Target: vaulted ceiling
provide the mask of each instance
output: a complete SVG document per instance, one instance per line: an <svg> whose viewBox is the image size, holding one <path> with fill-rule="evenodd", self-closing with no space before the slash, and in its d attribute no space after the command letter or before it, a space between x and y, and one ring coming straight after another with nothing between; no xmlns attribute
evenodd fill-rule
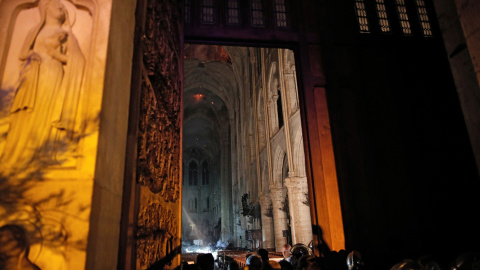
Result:
<svg viewBox="0 0 480 270"><path fill-rule="evenodd" d="M186 44L185 49L184 74L184 116L183 141L184 157L189 157L194 152L201 151L204 156L206 156L209 162L218 163L220 156L220 141L229 139L230 124L230 120L233 116L236 96L238 92L237 78L233 70L231 58L223 46L211 45L202 45Z"/></svg>

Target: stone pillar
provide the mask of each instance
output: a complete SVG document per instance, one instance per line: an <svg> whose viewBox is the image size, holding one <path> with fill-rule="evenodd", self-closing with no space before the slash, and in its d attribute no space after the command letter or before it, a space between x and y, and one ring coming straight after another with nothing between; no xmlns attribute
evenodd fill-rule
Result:
<svg viewBox="0 0 480 270"><path fill-rule="evenodd" d="M434 3L447 54L449 55L449 60L456 87L469 136L476 162L478 171L480 174L480 41L480 24L475 22L480 17L480 4L476 1L465 1L433 0Z"/></svg>
<svg viewBox="0 0 480 270"><path fill-rule="evenodd" d="M263 248L268 249L274 249L275 247L273 222L273 213L272 200L270 194L265 194L260 196L261 216L262 226L262 230Z"/></svg>
<svg viewBox="0 0 480 270"><path fill-rule="evenodd" d="M291 227L292 239L292 244L302 243L306 245L313 239L312 232L312 228L310 212L310 208L308 198L308 186L306 177L290 177L285 179L285 184L288 190Z"/></svg>
<svg viewBox="0 0 480 270"><path fill-rule="evenodd" d="M285 199L285 189L281 187L274 187L270 187L271 192L273 209L274 226L275 244L275 250L280 252L284 244L287 243L286 237L283 236L283 231L288 229L287 226L287 222L286 213L282 210L283 206L283 203Z"/></svg>
<svg viewBox="0 0 480 270"><path fill-rule="evenodd" d="M229 167L230 165L228 161L229 160L230 148L229 140L223 139L221 145L221 161L222 163L220 167L221 169L221 218L221 241L229 241L231 237L232 226L231 221L232 204L231 201L232 196L231 183L231 179L229 176Z"/></svg>

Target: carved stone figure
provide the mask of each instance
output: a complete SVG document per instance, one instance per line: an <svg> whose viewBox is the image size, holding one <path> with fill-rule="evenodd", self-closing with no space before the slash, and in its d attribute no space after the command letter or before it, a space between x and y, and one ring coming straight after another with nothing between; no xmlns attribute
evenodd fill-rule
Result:
<svg viewBox="0 0 480 270"><path fill-rule="evenodd" d="M10 112L10 125L4 149L0 159L0 164L7 168L23 168L34 160L44 165L56 164L55 154L59 149L60 141L64 144L73 137L74 125L85 64L85 59L81 51L77 40L72 31L66 7L58 0L40 0L38 6L41 17L41 21L31 29L26 38L19 57L24 63L22 68L13 103Z"/></svg>
<svg viewBox="0 0 480 270"><path fill-rule="evenodd" d="M40 270L40 268L28 259L29 247L29 243L28 243L25 230L21 227L17 225L12 225L11 224L0 227L0 269L5 270Z"/></svg>

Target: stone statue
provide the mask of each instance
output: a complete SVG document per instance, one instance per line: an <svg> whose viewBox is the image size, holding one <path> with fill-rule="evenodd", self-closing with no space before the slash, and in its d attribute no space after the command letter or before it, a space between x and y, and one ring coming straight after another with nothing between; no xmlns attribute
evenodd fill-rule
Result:
<svg viewBox="0 0 480 270"><path fill-rule="evenodd" d="M60 139L63 144L73 137L74 125L85 64L85 60L77 40L72 31L67 10L60 0L40 0L38 6L41 17L39 24L32 28L27 35L19 57L24 63L20 73L19 81L16 87L16 92L10 112L10 124L4 149L0 159L1 167L22 169L34 160L44 165L56 164L55 154L59 151Z"/></svg>

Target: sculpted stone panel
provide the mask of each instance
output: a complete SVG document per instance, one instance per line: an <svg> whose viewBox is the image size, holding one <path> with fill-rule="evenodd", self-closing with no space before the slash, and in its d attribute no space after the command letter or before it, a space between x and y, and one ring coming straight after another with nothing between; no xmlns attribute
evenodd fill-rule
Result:
<svg viewBox="0 0 480 270"><path fill-rule="evenodd" d="M0 0L0 221L2 241L13 235L23 253L9 258L8 264L15 262L31 262L30 266L22 266L21 269L36 269L33 264L42 269L72 270L84 269L89 229L94 169L98 134L98 116L104 82L108 27L98 18L110 18L109 0ZM0 256L3 260L6 249L0 250ZM1 264L0 269L13 269ZM0 246L8 246L1 241Z"/></svg>
<svg viewBox="0 0 480 270"><path fill-rule="evenodd" d="M180 148L180 132L179 127L172 123L172 119L168 116L166 105L158 101L159 90L157 92L146 75L143 82L141 105L141 114L139 131L138 158L138 182L143 185L147 186L154 193L159 193L168 202L176 202L179 197L180 188L179 184Z"/></svg>
<svg viewBox="0 0 480 270"><path fill-rule="evenodd" d="M158 262L170 253L174 249L174 245L178 240L178 223L177 219L173 213L161 204L156 202L142 207L139 214L138 219L137 231L136 235L137 239L137 266L139 263L140 269L146 269L152 265L152 262Z"/></svg>
<svg viewBox="0 0 480 270"><path fill-rule="evenodd" d="M148 1L146 28L144 38L145 49L144 60L146 72L143 77L139 133L138 182L149 187L153 193L160 193L167 202L175 202L179 199L180 168L180 149L181 143L180 136L181 82L179 66L180 55L178 26L173 22L179 19L179 10L174 8L175 4L163 3L159 1Z"/></svg>
<svg viewBox="0 0 480 270"><path fill-rule="evenodd" d="M137 181L140 186L140 192L138 204L136 252L137 256L136 261L137 269L172 269L179 265L180 243L180 217L181 207L180 203L181 159L181 130L182 120L181 110L182 76L183 72L182 63L182 47L180 37L181 5L180 1L155 0L144 2L146 6L145 29L142 37L143 53L142 82L141 86L138 137Z"/></svg>
<svg viewBox="0 0 480 270"><path fill-rule="evenodd" d="M0 131L6 136L0 142L0 162L2 171L20 171L26 168L32 168L33 163L36 167L61 166L72 165L71 161L78 154L76 145L80 137L80 124L83 119L79 116L81 99L86 71L87 61L91 46L92 23L91 12L68 1L56 0L25 1L16 8L21 10L17 15L12 17L11 23L6 25L7 34L0 38L5 51L0 61L1 102L0 107ZM8 9L13 6L11 1L2 1L2 8Z"/></svg>

